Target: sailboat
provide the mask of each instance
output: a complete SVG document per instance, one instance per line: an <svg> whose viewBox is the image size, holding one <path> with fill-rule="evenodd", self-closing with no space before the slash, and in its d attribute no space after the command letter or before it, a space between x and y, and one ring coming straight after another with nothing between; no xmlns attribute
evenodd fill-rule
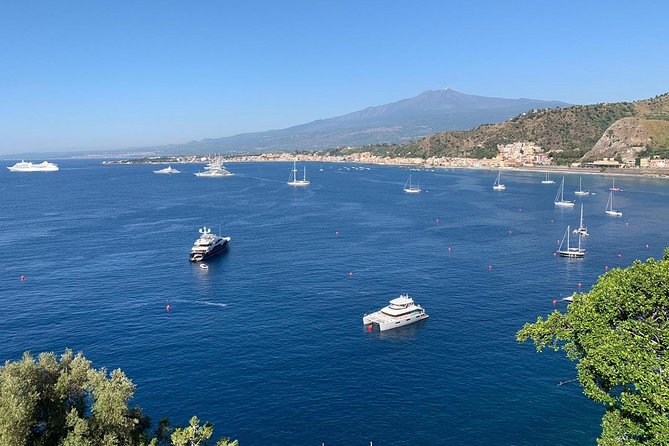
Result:
<svg viewBox="0 0 669 446"><path fill-rule="evenodd" d="M581 246L581 234L578 234L578 247L570 247L570 226L568 226L563 237L557 252L561 257L578 258L583 258L585 254L585 250ZM566 239L566 247L564 246Z"/></svg>
<svg viewBox="0 0 669 446"><path fill-rule="evenodd" d="M549 173L547 170L545 179L540 182L543 184L554 184L555 182L549 178Z"/></svg>
<svg viewBox="0 0 669 446"><path fill-rule="evenodd" d="M588 195L590 194L589 190L582 190L582 185L581 178L579 178L579 189L576 191L575 192L576 195L583 196Z"/></svg>
<svg viewBox="0 0 669 446"><path fill-rule="evenodd" d="M557 206L567 207L571 207L575 205L574 201L570 201L564 200L564 177L563 177L560 188L559 188L555 198L554 203Z"/></svg>
<svg viewBox="0 0 669 446"><path fill-rule="evenodd" d="M303 179L299 180L297 176L296 162L294 160L293 168L287 184L293 186L306 186L310 184L310 181L306 180L306 167L304 167Z"/></svg>
<svg viewBox="0 0 669 446"><path fill-rule="evenodd" d="M493 186L493 190L505 190L505 185L501 183L501 169L498 173L498 175L495 180Z"/></svg>
<svg viewBox="0 0 669 446"><path fill-rule="evenodd" d="M607 203L606 210L605 209L606 214L613 216L622 216L622 212L613 209L613 190L611 190L609 196Z"/></svg>
<svg viewBox="0 0 669 446"><path fill-rule="evenodd" d="M404 191L408 193L420 193L422 190L419 185L415 186L412 185L412 181L411 173L404 187Z"/></svg>
<svg viewBox="0 0 669 446"><path fill-rule="evenodd" d="M580 220L579 227L572 232L576 233L582 236L588 236L589 234L586 227L584 226L583 217L583 203L581 203L581 207Z"/></svg>
<svg viewBox="0 0 669 446"><path fill-rule="evenodd" d="M613 177L612 182L612 187L610 189L610 191L616 192L621 190L615 186L615 180Z"/></svg>

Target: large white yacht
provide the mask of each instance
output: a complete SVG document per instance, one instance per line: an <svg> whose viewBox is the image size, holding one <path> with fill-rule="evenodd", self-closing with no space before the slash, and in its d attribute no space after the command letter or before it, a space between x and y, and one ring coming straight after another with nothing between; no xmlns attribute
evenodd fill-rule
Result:
<svg viewBox="0 0 669 446"><path fill-rule="evenodd" d="M6 167L13 172L51 172L58 171L59 169L58 165L50 162L44 161L38 164L34 164L31 162L27 162L23 161L17 163L13 166Z"/></svg>
<svg viewBox="0 0 669 446"><path fill-rule="evenodd" d="M225 250L227 247L231 239L230 237L223 237L211 233L211 229L206 227L199 229L200 237L195 241L191 251L189 260L192 262L199 262L215 255Z"/></svg>
<svg viewBox="0 0 669 446"><path fill-rule="evenodd" d="M168 168L165 168L158 170L153 171L154 174L177 174L181 173L179 170L175 169L170 166L166 167Z"/></svg>
<svg viewBox="0 0 669 446"><path fill-rule="evenodd" d="M194 175L201 177L217 178L222 177L233 176L234 174L228 171L223 165L222 160L217 160L211 162L205 167L203 172L196 172Z"/></svg>
<svg viewBox="0 0 669 446"><path fill-rule="evenodd" d="M389 305L374 313L368 314L363 317L363 324L369 326L371 331L374 326L378 326L379 330L383 331L407 325L429 317L421 306L414 303L413 299L407 294L403 294L398 297L390 301Z"/></svg>

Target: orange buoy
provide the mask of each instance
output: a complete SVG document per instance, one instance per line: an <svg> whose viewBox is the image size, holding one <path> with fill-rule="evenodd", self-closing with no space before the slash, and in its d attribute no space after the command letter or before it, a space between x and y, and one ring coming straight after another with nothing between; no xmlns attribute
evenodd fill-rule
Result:
<svg viewBox="0 0 669 446"><path fill-rule="evenodd" d="M169 304L165 307L167 312L171 311L171 307Z"/></svg>

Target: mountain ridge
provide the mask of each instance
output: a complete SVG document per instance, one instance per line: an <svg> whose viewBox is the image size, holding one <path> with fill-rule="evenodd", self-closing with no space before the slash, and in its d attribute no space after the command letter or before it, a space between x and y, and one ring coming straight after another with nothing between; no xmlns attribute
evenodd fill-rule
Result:
<svg viewBox="0 0 669 446"><path fill-rule="evenodd" d="M522 98L514 99L469 95L448 88L441 90L427 90L416 96L381 105L373 106L334 117L316 120L282 129L245 133L219 138L208 138L181 144L151 147L150 149L162 153L186 153L250 151L299 150L317 150L340 146L360 146L370 144L405 142L446 130L467 129L489 122L500 122L531 109L570 106L565 102Z"/></svg>
<svg viewBox="0 0 669 446"><path fill-rule="evenodd" d="M538 110L520 114L502 123L481 125L466 131L453 131L439 132L408 143L391 146L386 145L366 148L376 153L393 156L446 157L470 157L474 158L493 157L498 153L497 146L522 141L532 142L553 153L558 161L590 161L604 157L635 159L639 154L669 152L669 92L651 98L632 102L605 103Z"/></svg>

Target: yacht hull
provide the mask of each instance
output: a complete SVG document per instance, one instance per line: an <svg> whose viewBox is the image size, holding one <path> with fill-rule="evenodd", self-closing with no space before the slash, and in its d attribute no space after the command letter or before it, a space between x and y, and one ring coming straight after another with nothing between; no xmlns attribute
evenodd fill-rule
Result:
<svg viewBox="0 0 669 446"><path fill-rule="evenodd" d="M192 262L199 262L207 259L219 254L224 251L228 249L229 240L225 240L224 242L212 248L209 252L203 253L191 253L189 259Z"/></svg>
<svg viewBox="0 0 669 446"><path fill-rule="evenodd" d="M379 331L384 331L401 327L429 318L429 316L425 313L411 314L404 316L390 319L380 315L380 311L363 316L363 325L369 326L378 327Z"/></svg>

